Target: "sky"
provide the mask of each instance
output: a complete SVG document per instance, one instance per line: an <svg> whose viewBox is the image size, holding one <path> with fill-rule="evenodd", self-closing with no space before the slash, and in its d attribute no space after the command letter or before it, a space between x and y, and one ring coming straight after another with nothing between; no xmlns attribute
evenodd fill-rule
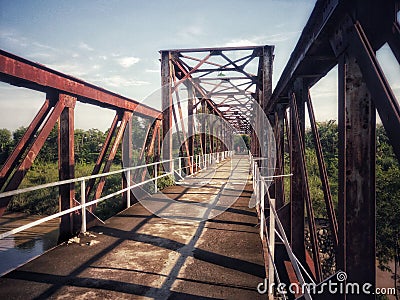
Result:
<svg viewBox="0 0 400 300"><path fill-rule="evenodd" d="M117 93L158 108L161 103L148 96L160 88L160 73L159 50L168 49L257 45L275 45L275 56L273 74L273 86L275 86L282 72L315 4L315 0L212 0L192 1L174 0L166 1L158 0L146 1L140 0L57 1L45 0L0 0L0 48L17 55L79 78ZM0 128L7 128L11 130L28 125L43 102L45 95L41 93L0 83ZM318 120L323 121L337 118L337 72L335 68L311 91ZM84 129L95 128L106 130L110 125L115 112L85 104L78 104L76 108L75 127ZM395 93L400 95L400 69L398 64L394 63L390 48L380 49L378 58L382 61Z"/></svg>

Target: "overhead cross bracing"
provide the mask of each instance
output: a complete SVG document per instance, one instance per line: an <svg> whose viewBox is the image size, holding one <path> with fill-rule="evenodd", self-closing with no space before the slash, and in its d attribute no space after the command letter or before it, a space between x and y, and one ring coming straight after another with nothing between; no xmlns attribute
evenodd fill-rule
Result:
<svg viewBox="0 0 400 300"><path fill-rule="evenodd" d="M243 133L247 134L251 132L251 128L254 123L254 100L258 100L265 89L264 81L269 76L265 76L266 70L272 61L273 46L247 46L241 47L207 48L162 50L161 53L168 53L171 66L171 77L172 93L177 92L181 84L192 85L196 96L196 99L193 105L196 109L204 100L210 108L219 116L224 118L235 129L236 133Z"/></svg>

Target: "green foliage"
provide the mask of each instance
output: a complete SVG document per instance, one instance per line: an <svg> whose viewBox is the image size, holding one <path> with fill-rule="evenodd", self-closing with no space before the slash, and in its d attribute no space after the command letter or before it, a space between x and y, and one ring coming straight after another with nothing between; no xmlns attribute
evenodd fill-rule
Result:
<svg viewBox="0 0 400 300"><path fill-rule="evenodd" d="M250 139L249 135L243 134L239 135L235 135L234 138L234 149L240 153L241 152L243 152L249 149L250 149Z"/></svg>
<svg viewBox="0 0 400 300"><path fill-rule="evenodd" d="M317 123L317 126L325 164L326 166L329 184L331 189L332 199L337 210L338 192L338 128L335 121L331 120L326 122ZM314 209L315 217L320 218L326 217L327 215L321 181L319 171L319 167L314 144L314 138L311 129L308 129L305 134L306 156L306 161L308 173L310 193Z"/></svg>
<svg viewBox="0 0 400 300"><path fill-rule="evenodd" d="M376 170L376 229L377 227L376 244L377 258L382 269L388 269L388 263L394 259L396 251L396 243L399 244L400 230L400 169L398 160L394 154L388 138L382 125L378 125L376 132L377 137ZM318 129L325 161L334 204L337 211L338 191L338 128L334 121L327 121L329 122L318 123ZM306 131L305 139L306 149L306 161L309 179L309 186L315 214L319 218L325 218L327 217L316 155L313 142L313 136L310 129ZM289 168L288 164L285 168Z"/></svg>
<svg viewBox="0 0 400 300"><path fill-rule="evenodd" d="M376 220L377 228L377 255L380 269L388 269L388 263L393 260L396 254L396 245L399 245L400 233L400 169L399 164L387 137L384 130L383 126L377 126L377 151L376 160L377 164L376 171L376 188L377 204L376 202L377 216Z"/></svg>
<svg viewBox="0 0 400 300"><path fill-rule="evenodd" d="M8 206L8 211L17 212L23 212L32 215L50 215L58 212L58 188L49 188L47 189L42 189L37 191L26 193L15 196ZM58 168L56 163L36 163L29 171L26 175L19 188L24 188L38 185L51 182L58 180Z"/></svg>
<svg viewBox="0 0 400 300"><path fill-rule="evenodd" d="M166 176L159 179L158 179L157 183L157 187L160 191L161 190L169 186L171 186L175 184L175 181L173 177L171 176Z"/></svg>
<svg viewBox="0 0 400 300"><path fill-rule="evenodd" d="M2 166L5 162L10 153L12 146L12 140L11 133L8 129L2 128L4 129L0 129L0 166Z"/></svg>
<svg viewBox="0 0 400 300"><path fill-rule="evenodd" d="M53 129L51 131L37 157L36 160L42 163L46 163L51 162L56 163L58 160L58 125L55 125Z"/></svg>

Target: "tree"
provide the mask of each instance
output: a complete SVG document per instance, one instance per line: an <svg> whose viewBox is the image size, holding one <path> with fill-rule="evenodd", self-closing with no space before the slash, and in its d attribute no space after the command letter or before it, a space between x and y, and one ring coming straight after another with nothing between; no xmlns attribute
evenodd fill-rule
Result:
<svg viewBox="0 0 400 300"><path fill-rule="evenodd" d="M400 167L391 145L382 125L377 125L377 153L376 157L377 161L376 176L377 220L376 218L377 228L377 255L381 269L388 269L388 263L396 258L397 248L399 244L400 230Z"/></svg>
<svg viewBox="0 0 400 300"><path fill-rule="evenodd" d="M12 138L11 133L8 129L2 128L4 129L0 129L0 165L3 165L10 153L12 146Z"/></svg>
<svg viewBox="0 0 400 300"><path fill-rule="evenodd" d="M49 162L56 163L58 160L58 125L56 124L50 132L44 144L37 157L37 161L41 162L42 163Z"/></svg>
<svg viewBox="0 0 400 300"><path fill-rule="evenodd" d="M13 146L15 147L21 139L25 132L26 132L27 128L23 126L22 126L18 128L13 132Z"/></svg>

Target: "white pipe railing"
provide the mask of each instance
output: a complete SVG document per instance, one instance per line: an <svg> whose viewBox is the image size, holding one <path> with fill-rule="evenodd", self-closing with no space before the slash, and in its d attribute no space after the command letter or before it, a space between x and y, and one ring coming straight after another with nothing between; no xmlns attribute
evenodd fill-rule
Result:
<svg viewBox="0 0 400 300"><path fill-rule="evenodd" d="M268 281L269 287L274 287L274 273L280 282L276 266L274 261L275 245L275 233L277 233L284 245L298 280L302 287L305 286L305 281L300 269L300 264L292 250L279 217L275 208L275 199L271 199L268 191L269 183L275 178L292 176L292 174L267 176L262 176L257 161L264 160L267 158L254 158L249 151L249 158L253 181L252 180L254 195L255 193L257 210L259 212L260 226L260 236L262 241L267 240L267 248L269 260L268 267ZM269 232L268 234L267 225L265 219L265 201L267 201L267 205L270 209L269 216ZM303 291L305 299L309 300L313 299L307 289ZM269 299L274 299L273 289L268 288L268 293ZM275 227L276 224L277 230Z"/></svg>
<svg viewBox="0 0 400 300"><path fill-rule="evenodd" d="M86 209L90 206L119 195L130 190L141 186L147 183L154 181L154 192L157 193L158 189L157 184L159 179L168 176L174 176L175 172L182 174L182 170L188 168L188 166L184 167L181 166L181 157L178 158L156 162L144 165L126 168L119 170L77 178L54 182L26 188L0 193L0 198L4 198L48 188L62 186L62 185L80 183L81 189L81 203L78 205L68 209L24 225L2 233L0 235L0 240L17 233L70 213L81 210L82 225L81 226L81 232L86 232ZM125 173L127 183L127 187L113 193L91 201L86 203L86 181L93 179L115 175L115 174ZM131 186L131 171L151 166L154 166L154 177ZM173 161L171 171L160 175L158 175L160 169L159 165ZM130 193L127 193L127 207L131 207L131 200ZM199 162L206 159L206 155L197 155ZM226 157L230 157L233 153L233 151L224 151ZM174 164L177 159L179 166L178 170L174 169ZM196 165L197 169L204 169L207 167L200 168L200 164ZM194 156L191 156L191 162L192 160Z"/></svg>

